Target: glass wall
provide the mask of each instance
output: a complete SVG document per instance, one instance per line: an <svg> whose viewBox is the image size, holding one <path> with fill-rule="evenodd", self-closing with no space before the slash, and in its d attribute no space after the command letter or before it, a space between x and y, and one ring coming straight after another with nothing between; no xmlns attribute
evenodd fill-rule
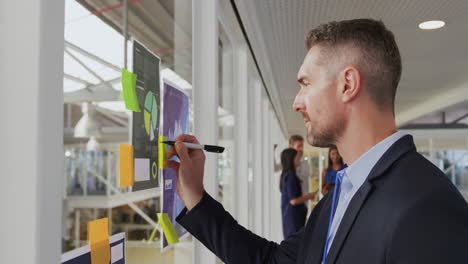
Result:
<svg viewBox="0 0 468 264"><path fill-rule="evenodd" d="M109 217L109 234L125 232L127 237L127 263L192 263L193 248L190 237L162 254L159 231L152 237L153 226L146 221L126 204L129 200L152 219L160 209L160 188L135 193L129 192L128 188L117 189L119 156L118 144L131 142L130 131L132 124L131 116L122 102L120 78L122 67L132 71L132 40L136 40L161 59L161 77L168 79L183 88L191 95L192 69L192 0L128 0L126 5L120 0L66 0L65 23L64 88L64 128L65 169L63 247L64 252L86 244L87 222L103 217ZM91 118L94 130L84 133L77 133L85 115L88 123ZM124 32L127 32L127 41L124 40ZM125 198L119 200L122 191Z"/></svg>
<svg viewBox="0 0 468 264"><path fill-rule="evenodd" d="M426 158L430 160L443 171L454 185L464 194L468 194L468 150L464 149L445 149L443 150L439 149L434 151L432 158L430 152L421 152Z"/></svg>
<svg viewBox="0 0 468 264"><path fill-rule="evenodd" d="M438 130L436 134L430 129L418 129L420 130L404 131L413 135L418 152L430 161L441 170L445 173L448 178L457 188L468 202L468 143L466 136L462 129L446 130Z"/></svg>
<svg viewBox="0 0 468 264"><path fill-rule="evenodd" d="M255 149L256 145L255 138L255 131L256 127L255 122L255 116L254 111L256 102L255 99L255 89L260 89L259 82L259 78L257 73L253 66L253 61L249 55L248 58L249 65L248 70L248 108L250 113L248 116L248 183L248 194L249 200L254 201L255 197L255 192L260 190L255 190L254 177L258 177L260 175L254 175L255 167L259 157L256 156ZM255 231L255 202L250 202L248 208L248 226L250 230Z"/></svg>
<svg viewBox="0 0 468 264"><path fill-rule="evenodd" d="M233 71L234 67L233 60L233 48L221 24L219 26L219 49L218 53L219 79L219 99L218 97L219 104L218 111L219 137L218 141L219 145L225 147L225 151L220 155L218 160L219 164L218 171L219 201L223 203L224 207L228 210L232 208L232 179L234 172L235 156L234 128L236 120L234 110L234 99L235 91L233 83Z"/></svg>
<svg viewBox="0 0 468 264"><path fill-rule="evenodd" d="M151 218L161 210L160 188L135 193L129 188L118 188L119 144L131 142L132 116L122 101L121 68L133 69L132 40L136 40L161 59L160 75L179 85L191 96L196 87L192 87L193 61L192 46L195 41L192 35L192 0L128 0L126 5L121 0L66 0L64 78L64 126L65 174L63 223L63 252L85 245L87 236L87 222L103 217L109 217L109 234L125 232L127 240L127 263L195 263L201 253L201 249L193 244L191 236L162 253L160 232L153 233L154 227L127 203L135 205ZM219 155L216 180L219 190L217 198L227 210L247 217L245 226L262 235L282 232L276 229L277 223L267 228L262 227L276 211L272 208L270 216L261 217L264 206L280 207L274 202L269 202L272 198L277 201L276 193L263 186L277 187L272 174L272 144L285 139L280 133L271 133L280 126L273 116L255 65L233 12L226 3L220 3L227 12L219 13L218 50L212 50L218 54L218 96L219 103L217 116L218 130L218 144L225 147L225 153ZM236 115L239 111L236 98L238 91L236 85L248 86L245 102L248 111L247 120L242 120L247 137L247 153L241 153L248 159L246 173L236 176L236 170L239 166L238 129L239 121ZM193 110L195 105L204 103L191 100L190 119L190 131L193 131ZM83 131L81 122L92 122L92 130ZM239 61L238 52L247 52L248 59ZM247 196L249 203L241 206L237 203ZM240 179L246 179L245 187L239 188ZM260 110L262 116L254 115L255 108ZM241 80L240 71L244 71L246 80ZM272 120L263 122L262 117ZM127 31L127 42L123 37Z"/></svg>

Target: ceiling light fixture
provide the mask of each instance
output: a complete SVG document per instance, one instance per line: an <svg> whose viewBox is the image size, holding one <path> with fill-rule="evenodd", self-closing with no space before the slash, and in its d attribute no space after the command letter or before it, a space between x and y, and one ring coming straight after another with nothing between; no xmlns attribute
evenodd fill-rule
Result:
<svg viewBox="0 0 468 264"><path fill-rule="evenodd" d="M441 20L432 20L430 21L426 21L419 24L419 28L425 30L432 30L442 28L445 24L445 22Z"/></svg>

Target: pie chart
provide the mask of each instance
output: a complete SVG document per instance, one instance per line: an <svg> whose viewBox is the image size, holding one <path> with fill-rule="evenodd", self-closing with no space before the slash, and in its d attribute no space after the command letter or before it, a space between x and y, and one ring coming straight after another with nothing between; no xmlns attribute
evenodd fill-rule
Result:
<svg viewBox="0 0 468 264"><path fill-rule="evenodd" d="M144 124L147 135L150 136L151 141L155 139L157 135L159 112L159 106L155 96L151 91L148 91L145 98L144 107Z"/></svg>

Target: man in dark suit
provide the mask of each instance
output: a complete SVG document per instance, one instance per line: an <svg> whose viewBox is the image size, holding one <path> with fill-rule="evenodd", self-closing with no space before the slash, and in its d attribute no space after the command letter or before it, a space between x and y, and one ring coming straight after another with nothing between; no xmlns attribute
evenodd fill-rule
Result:
<svg viewBox="0 0 468 264"><path fill-rule="evenodd" d="M300 88L293 105L294 109L303 115L307 133L307 141L314 146L323 147L336 144L349 167L339 172L337 184L333 192L324 197L314 209L305 228L279 244L265 240L242 227L213 199L204 191L203 182L204 152L197 150L188 150L182 142L198 142L193 136L185 135L178 138L175 148L168 155L179 155L180 163L168 161L167 165L178 171L177 189L186 207L176 220L226 263L360 263L468 263L468 205L454 186L441 171L417 152L411 136L397 131L394 116L394 100L401 73L401 58L393 35L382 22L369 19L357 19L325 24L311 31L307 37L307 54L297 76Z"/></svg>

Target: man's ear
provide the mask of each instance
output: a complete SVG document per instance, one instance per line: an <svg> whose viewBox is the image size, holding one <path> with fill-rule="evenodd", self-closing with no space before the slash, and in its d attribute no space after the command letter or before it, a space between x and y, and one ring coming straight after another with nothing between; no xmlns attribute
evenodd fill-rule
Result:
<svg viewBox="0 0 468 264"><path fill-rule="evenodd" d="M359 94L361 91L361 76L359 71L354 67L353 66L349 66L344 69L340 75L341 80L340 81L341 85L340 89L340 94L342 102L350 102L355 99L356 99Z"/></svg>

